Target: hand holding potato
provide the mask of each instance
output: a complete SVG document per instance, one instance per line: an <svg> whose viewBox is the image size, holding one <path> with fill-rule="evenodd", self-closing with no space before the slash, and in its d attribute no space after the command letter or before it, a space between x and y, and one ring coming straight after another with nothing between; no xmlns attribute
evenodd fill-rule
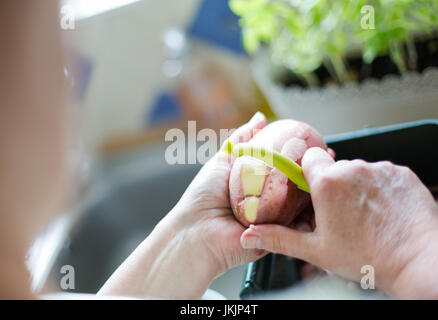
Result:
<svg viewBox="0 0 438 320"><path fill-rule="evenodd" d="M307 151L302 160L302 165L306 179L309 185L315 213L316 227L313 232L302 232L278 225L258 225L245 231L240 239L244 248L258 248L299 258L344 277L354 280L361 279L361 266L370 265L375 268L375 285L385 292L399 298L422 297L427 298L438 297L438 281L436 275L436 268L438 261L438 209L431 194L414 173L407 168L394 165L388 162L368 163L360 160L335 162L328 153L319 148L312 148Z"/></svg>
<svg viewBox="0 0 438 320"><path fill-rule="evenodd" d="M240 237L245 228L234 217L229 201L229 177L233 162L226 153L218 152L204 166L189 186L176 206L156 227L153 231L115 272L103 287L99 294L108 296L113 295L120 296L189 299L197 299L201 297L214 278L232 267L253 261L265 254L263 250L241 248ZM263 114L257 113L248 123L234 131L229 140L236 143L249 141L267 122Z"/></svg>
<svg viewBox="0 0 438 320"><path fill-rule="evenodd" d="M231 172L229 185L231 206L236 217L243 225L247 226L251 224L270 223L289 225L293 220L308 204L310 200L309 194L301 190L280 171L270 167L264 163L248 156L243 156L235 160ZM321 136L311 127L304 123L292 120L280 120L270 124L252 138L247 145L255 147L264 147L279 152L299 164L307 148L316 147L327 148Z"/></svg>

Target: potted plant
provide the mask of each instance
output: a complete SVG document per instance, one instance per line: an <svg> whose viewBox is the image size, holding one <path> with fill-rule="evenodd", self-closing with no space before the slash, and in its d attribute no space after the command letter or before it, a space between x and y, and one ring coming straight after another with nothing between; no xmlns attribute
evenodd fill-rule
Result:
<svg viewBox="0 0 438 320"><path fill-rule="evenodd" d="M244 47L254 57L253 70L255 79L272 107L279 117L290 117L305 121L318 128L324 135L359 129L365 126L377 126L428 118L438 118L438 1L432 0L230 0L230 6L233 12L239 16Z"/></svg>

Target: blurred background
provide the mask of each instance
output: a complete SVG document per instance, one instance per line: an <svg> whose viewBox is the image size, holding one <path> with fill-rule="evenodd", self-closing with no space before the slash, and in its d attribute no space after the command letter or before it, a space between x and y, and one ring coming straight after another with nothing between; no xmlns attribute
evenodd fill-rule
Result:
<svg viewBox="0 0 438 320"><path fill-rule="evenodd" d="M172 1L108 1L94 1L92 6L89 1L66 1L67 5L77 5L78 19L74 31L65 31L67 42L78 72L78 96L83 110L85 135L89 142L111 152L135 146L139 143L153 141L163 142L161 133L167 128L187 126L187 119L197 120L199 127L220 128L231 128L248 119L255 112L257 104L248 59L242 47L237 16L231 13L227 1L202 1L194 0ZM110 3L123 6L114 8L108 7Z"/></svg>
<svg viewBox="0 0 438 320"><path fill-rule="evenodd" d="M175 204L199 169L201 164L172 166L165 163L164 152L169 143L164 138L166 131L172 127L187 131L187 120L196 120L196 129L209 128L234 128L247 121L264 102L252 79L249 59L242 46L237 16L232 13L226 1L172 0L104 0L90 1L69 0L61 2L61 15L68 14L75 18L74 29L62 30L70 62L64 71L72 86L73 102L80 111L81 148L79 158L83 180L81 199L71 211L59 218L33 246L29 260L34 276L35 290L60 291L61 265L74 265L76 275L75 292L96 292L108 277ZM242 280L243 266L224 275L227 281L218 280L212 286L229 298L237 298Z"/></svg>
<svg viewBox="0 0 438 320"><path fill-rule="evenodd" d="M249 56L248 34L242 43L242 32L251 32L250 26L243 21L245 13L233 14L227 0L64 0L61 4L61 16L67 12L74 13L74 28L62 30L69 59L64 71L71 84L74 104L80 111L80 131L82 142L79 154L82 175L81 200L55 222L34 244L29 259L36 290L59 291L60 266L74 265L76 277L75 292L96 292L113 271L147 235L161 218L173 207L199 169L201 164L169 166L164 159L164 151L169 144L164 138L166 131L173 127L187 131L187 120L196 120L196 129L209 128L216 130L236 127L247 121L256 111L263 111L270 120L289 117L308 122L325 136L372 127L438 117L438 74L438 43L434 31L414 41L419 63L414 66L408 63L406 72L395 69L397 65L384 55L362 65L354 45L348 56L349 74L345 83L329 80L331 66L323 63L312 67L321 84L314 86L299 79L310 79L298 70L285 69L268 47ZM243 266L231 270L214 281L211 287L228 298L238 298L244 271ZM266 14L254 25L267 26ZM265 42L275 49L275 43L265 37ZM305 40L291 39L290 43L303 43ZM384 65L388 72L377 73ZM340 73L331 76L336 81Z"/></svg>

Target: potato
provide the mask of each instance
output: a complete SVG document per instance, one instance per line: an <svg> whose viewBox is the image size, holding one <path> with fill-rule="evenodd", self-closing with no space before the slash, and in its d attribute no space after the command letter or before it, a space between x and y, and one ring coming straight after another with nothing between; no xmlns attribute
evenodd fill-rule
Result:
<svg viewBox="0 0 438 320"><path fill-rule="evenodd" d="M293 220L308 204L310 200L310 195L296 187L283 173L276 169L268 166L256 159L246 156L242 156L234 161L229 180L230 202L235 216L242 225L274 223L275 224L289 225ZM249 144L256 146L262 146L280 152L300 164L302 156L308 148L315 147L327 148L320 134L308 125L304 123L292 120L279 120L268 125L250 140Z"/></svg>

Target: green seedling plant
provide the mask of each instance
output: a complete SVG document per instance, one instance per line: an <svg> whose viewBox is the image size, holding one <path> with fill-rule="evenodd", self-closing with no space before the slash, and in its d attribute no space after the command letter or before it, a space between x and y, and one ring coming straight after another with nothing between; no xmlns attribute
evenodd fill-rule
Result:
<svg viewBox="0 0 438 320"><path fill-rule="evenodd" d="M341 85L349 81L346 61L349 54L358 49L365 63L372 63L377 56L389 55L401 74L407 71L406 61L416 61L414 41L415 36L432 33L438 29L438 0L432 0L240 0L229 0L231 10L240 17L243 45L248 54L255 54L263 44L267 46L273 63L286 67L310 86L319 86L319 81L314 72L323 65L330 73L332 78Z"/></svg>

